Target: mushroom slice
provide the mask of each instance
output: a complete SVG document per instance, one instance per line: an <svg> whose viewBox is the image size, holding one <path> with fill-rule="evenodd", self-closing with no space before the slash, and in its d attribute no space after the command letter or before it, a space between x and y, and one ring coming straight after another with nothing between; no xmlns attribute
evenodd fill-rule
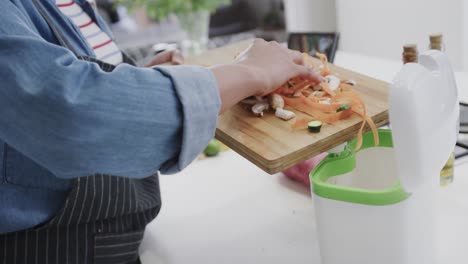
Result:
<svg viewBox="0 0 468 264"><path fill-rule="evenodd" d="M275 114L277 117L287 121L287 120L294 119L292 118L296 117L295 113L291 111L283 109L284 108L277 108Z"/></svg>
<svg viewBox="0 0 468 264"><path fill-rule="evenodd" d="M263 117L263 112L269 108L269 104L265 102L260 102L253 105L251 109L253 113L257 116Z"/></svg>
<svg viewBox="0 0 468 264"><path fill-rule="evenodd" d="M330 90L334 91L334 90L338 89L339 86L341 81L340 80L339 78L334 75L328 75L324 78L326 79L329 86Z"/></svg>

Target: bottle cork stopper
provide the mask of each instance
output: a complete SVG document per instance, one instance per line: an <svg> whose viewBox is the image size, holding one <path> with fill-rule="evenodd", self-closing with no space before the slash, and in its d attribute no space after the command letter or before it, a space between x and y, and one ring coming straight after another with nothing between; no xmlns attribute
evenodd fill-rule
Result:
<svg viewBox="0 0 468 264"><path fill-rule="evenodd" d="M417 45L415 44L407 44L403 46L404 53L405 52L412 52L417 53Z"/></svg>
<svg viewBox="0 0 468 264"><path fill-rule="evenodd" d="M442 42L443 35L439 33L435 34L432 34L429 36L430 42L435 44L436 43L441 44L439 43L443 43Z"/></svg>
<svg viewBox="0 0 468 264"><path fill-rule="evenodd" d="M411 62L418 62L418 54L417 45L415 44L407 44L403 46L403 54L402 52L403 61L405 64Z"/></svg>
<svg viewBox="0 0 468 264"><path fill-rule="evenodd" d="M441 34L432 34L429 36L430 42L430 46L429 44L430 49L437 50L444 50L443 43L442 44L443 40L442 42L443 35Z"/></svg>

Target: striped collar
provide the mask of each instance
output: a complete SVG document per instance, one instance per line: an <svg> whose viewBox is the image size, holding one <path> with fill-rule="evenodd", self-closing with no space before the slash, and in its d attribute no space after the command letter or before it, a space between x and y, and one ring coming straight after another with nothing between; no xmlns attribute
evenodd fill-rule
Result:
<svg viewBox="0 0 468 264"><path fill-rule="evenodd" d="M76 56L95 56L94 52L91 47L89 47L80 31L78 27L73 24L68 18L63 16L62 13L57 6L54 0L32 0L33 3L54 32L60 45L64 46L71 50ZM74 2L80 6L95 22L99 27L113 39L114 38L110 30L103 19L99 16L98 16L94 8L89 3L87 0L74 0ZM65 46L63 42L67 42Z"/></svg>
<svg viewBox="0 0 468 264"><path fill-rule="evenodd" d="M115 65L122 63L123 59L122 53L115 43L106 32L103 31L93 20L88 13L85 12L81 6L77 4L72 0L55 0L58 7L64 16L66 16L77 28L78 26L80 32L83 36L89 47L91 47L95 55L96 59Z"/></svg>

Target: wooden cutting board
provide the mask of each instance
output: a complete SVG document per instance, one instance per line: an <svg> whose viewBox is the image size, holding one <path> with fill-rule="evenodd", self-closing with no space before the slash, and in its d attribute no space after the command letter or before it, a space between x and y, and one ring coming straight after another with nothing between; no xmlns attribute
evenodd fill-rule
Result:
<svg viewBox="0 0 468 264"><path fill-rule="evenodd" d="M285 121L278 119L273 112L268 112L262 117L256 117L247 109L241 105L237 105L219 117L216 133L216 138L268 173L273 174L280 172L292 166L354 138L360 127L361 119L355 115L351 118L334 125L324 124L320 133L316 134L303 130L293 130L291 126L296 120ZM356 81L355 91L360 94L367 106L368 113L379 127L389 122L388 111L388 84L382 81L371 78L330 64L331 69L342 79L352 79ZM187 59L188 64L208 66L231 62L237 54L249 46L253 41L246 41L209 51L200 56ZM295 111L299 118L310 116Z"/></svg>

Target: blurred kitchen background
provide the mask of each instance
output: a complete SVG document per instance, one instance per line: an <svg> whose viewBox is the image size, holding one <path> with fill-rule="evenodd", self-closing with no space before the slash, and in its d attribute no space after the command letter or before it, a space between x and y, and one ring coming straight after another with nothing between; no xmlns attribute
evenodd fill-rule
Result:
<svg viewBox="0 0 468 264"><path fill-rule="evenodd" d="M209 28L203 30L203 23L208 23L202 16L190 17L186 10L176 15L170 15L167 6L170 0L119 0L128 7L111 0L95 0L99 6L100 12L108 21L121 48L134 58L141 64L159 49L163 49L172 46L164 45L153 46L159 43L173 44L183 49L187 41L201 42L195 50L185 49L186 56L199 53L204 49L210 49L245 39L259 37L280 42L288 42L289 33L339 33L339 38L335 39L336 48L340 51L393 60L401 60L402 46L408 43L417 44L420 52L428 48L429 34L441 32L446 50L456 71L468 70L468 0L413 0L409 1L403 0L382 1L364 0L227 0L186 0L177 2L221 3L209 16ZM160 8L159 12L153 10L135 7L139 3L145 4L159 2L167 8Z"/></svg>

